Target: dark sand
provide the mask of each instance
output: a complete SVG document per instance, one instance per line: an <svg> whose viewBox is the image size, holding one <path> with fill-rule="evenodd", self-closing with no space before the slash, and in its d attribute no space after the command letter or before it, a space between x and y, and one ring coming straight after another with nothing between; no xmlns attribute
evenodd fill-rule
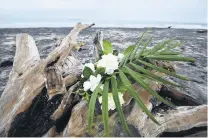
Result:
<svg viewBox="0 0 208 138"><path fill-rule="evenodd" d="M152 36L153 38L152 44L155 44L162 40L173 38L179 41L185 43L180 47L176 49L184 54L183 55L192 57L196 59L196 63L187 63L179 62L175 63L175 67L178 73L189 77L192 81L186 82L171 78L174 81L184 86L190 87L183 91L191 95L196 98L202 103L207 103L207 33L197 33L197 29L165 29L153 28L148 34L148 36ZM55 46L55 42L60 38L64 37L72 28L38 28L34 29L0 29L0 96L3 91L7 82L10 70L11 71L13 60L15 53L15 38L16 34L21 33L27 33L33 36L36 42L39 51L42 58L46 57L48 53L52 51ZM104 34L104 39L109 39L112 43L115 49L123 50L128 46L135 43L144 30L145 29L121 28L92 28L81 32L78 38L78 41L82 41L86 43L86 45L81 53L77 53L77 55L82 61L84 63L89 61L92 54L92 39L93 39L97 30L103 30Z"/></svg>

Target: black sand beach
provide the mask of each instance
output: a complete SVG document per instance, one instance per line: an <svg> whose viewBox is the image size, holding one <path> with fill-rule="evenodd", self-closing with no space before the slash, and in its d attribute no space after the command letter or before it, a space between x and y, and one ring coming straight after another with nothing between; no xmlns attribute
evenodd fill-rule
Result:
<svg viewBox="0 0 208 138"><path fill-rule="evenodd" d="M153 38L152 44L158 43L160 41L166 39L173 38L176 40L185 43L180 47L176 49L184 54L183 55L192 57L196 59L196 63L189 63L177 62L175 65L176 71L180 74L188 76L192 80L187 82L186 82L171 78L169 78L176 82L182 85L190 87L183 91L191 95L196 98L202 103L207 103L207 33L199 32L195 29L176 29L172 28L170 29L154 28L149 31L148 36L152 36ZM46 57L48 53L54 49L56 41L61 38L65 36L72 28L32 28L28 29L24 28L25 29L0 29L0 96L3 91L7 82L12 66L13 62L13 58L15 54L15 38L16 34L21 33L27 33L33 36L36 42L37 46L42 58ZM92 28L82 32L78 37L78 41L86 42L86 45L80 53L77 53L77 57L81 58L83 63L89 62L90 58L92 55L92 41L95 35L96 31L103 30L104 34L104 39L110 40L115 48L121 50L132 44L134 44L145 29L123 28Z"/></svg>

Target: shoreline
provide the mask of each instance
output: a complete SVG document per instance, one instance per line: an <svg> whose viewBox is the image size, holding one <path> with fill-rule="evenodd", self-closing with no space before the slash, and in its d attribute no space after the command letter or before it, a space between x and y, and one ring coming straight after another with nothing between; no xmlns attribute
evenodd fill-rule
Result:
<svg viewBox="0 0 208 138"><path fill-rule="evenodd" d="M165 29L197 29L208 30L208 25L206 24L188 24L184 23L180 24L146 24L101 24L97 23L93 28L127 28L139 29L148 28ZM63 24L50 24L52 25L46 24L41 24L37 25L33 24L29 25L29 26L25 24L18 24L12 25L4 24L0 26L0 29L28 29L45 28L71 28L77 23L65 23Z"/></svg>
<svg viewBox="0 0 208 138"><path fill-rule="evenodd" d="M149 29L147 28L156 29L173 29L188 30L194 30L198 31L199 30L206 31L208 30L208 26L207 28L178 28L170 27L172 28L164 27L140 27L142 28L136 27L92 27L95 29ZM0 26L0 30L11 29L19 29L17 30L22 29L57 29L70 28L74 28L72 27L20 27L12 28L14 27L8 28L1 28Z"/></svg>

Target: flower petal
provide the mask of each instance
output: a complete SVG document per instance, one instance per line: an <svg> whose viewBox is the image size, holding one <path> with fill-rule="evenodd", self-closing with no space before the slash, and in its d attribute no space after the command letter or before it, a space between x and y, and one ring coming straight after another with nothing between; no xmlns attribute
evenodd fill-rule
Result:
<svg viewBox="0 0 208 138"><path fill-rule="evenodd" d="M102 97L101 95L98 99L99 103L102 104ZM102 107L101 106L101 108L102 108Z"/></svg>
<svg viewBox="0 0 208 138"><path fill-rule="evenodd" d="M91 85L90 81L86 81L83 83L84 91L88 91L90 89Z"/></svg>
<svg viewBox="0 0 208 138"><path fill-rule="evenodd" d="M98 73L97 77L96 77L92 75L91 75L89 80L90 80L91 85L90 90L93 92L99 83L100 83L101 79L101 75L99 74Z"/></svg>
<svg viewBox="0 0 208 138"><path fill-rule="evenodd" d="M90 68L93 72L95 72L95 68L93 63L87 63L83 66Z"/></svg>
<svg viewBox="0 0 208 138"><path fill-rule="evenodd" d="M119 53L118 56L118 61L121 62L124 56L123 54Z"/></svg>
<svg viewBox="0 0 208 138"><path fill-rule="evenodd" d="M106 68L106 72L109 76L110 75L114 73L114 69L110 68Z"/></svg>
<svg viewBox="0 0 208 138"><path fill-rule="evenodd" d="M106 69L105 72L106 73L110 75L110 74L114 74L113 73L117 68L118 70L118 63L119 65L118 61L118 57L110 53L106 55L104 55L103 54L102 59L99 60L97 66L98 67L104 67Z"/></svg>

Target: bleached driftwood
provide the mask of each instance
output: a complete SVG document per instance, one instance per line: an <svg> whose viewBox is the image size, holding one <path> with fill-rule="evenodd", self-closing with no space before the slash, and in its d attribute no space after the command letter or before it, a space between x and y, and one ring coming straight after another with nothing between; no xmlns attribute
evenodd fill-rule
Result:
<svg viewBox="0 0 208 138"><path fill-rule="evenodd" d="M9 80L5 89L1 96L0 103L0 111L1 109L0 116L0 128L1 132L6 131L5 129L9 127L12 120L15 115L24 110L24 108L28 108L25 106L29 106L28 102L31 102L32 100L43 85L43 83L44 77L36 69L36 67L40 61L40 57L34 40L30 35L26 34L19 34L16 38L16 52L14 60L13 68L10 74L9 79ZM31 74L27 75L27 72L31 72ZM35 70L34 72L33 74L33 70Z"/></svg>
<svg viewBox="0 0 208 138"><path fill-rule="evenodd" d="M191 129L197 127L207 126L207 113L208 105L192 106L180 106L176 108L172 109L158 111L154 116L158 121L160 125L155 124L152 120L148 118L146 114L141 110L136 103L131 104L133 105L128 105L127 109L124 109L125 114L128 124L132 125L137 129L141 136L148 137L154 137L159 136L165 132L178 132ZM95 120L95 124L98 125L94 127L92 135L87 133L87 103L84 101L82 101L73 108L71 117L67 126L64 131L63 136L70 136L74 137L75 136L102 136L105 132L99 132L101 128L100 128L99 124L102 122ZM110 116L110 132L112 136L129 136L122 132L117 132L120 130L116 128L121 127L118 122L118 118L116 117L116 113ZM139 94L142 100L148 108L149 110L153 110L153 106L150 101L150 97L149 93L145 90L138 87L138 85L133 86L139 90L140 94ZM156 90L160 89L161 86L155 83L152 83L151 86L152 89ZM132 136L139 136L135 132L131 128ZM180 94L182 93L177 93Z"/></svg>
<svg viewBox="0 0 208 138"><path fill-rule="evenodd" d="M185 106L177 107L177 108L173 110L169 110L165 112L159 113L157 113L155 117L161 125L158 125L151 121L150 119L146 119L142 128L140 128L140 132L143 136L150 137L154 137L158 136L164 132L177 132L186 130L197 127L207 126L207 109L208 107L205 105L202 105L198 106Z"/></svg>
<svg viewBox="0 0 208 138"><path fill-rule="evenodd" d="M0 133L3 133L3 135L7 135L9 129L12 121L17 114L24 111L29 108L31 104L33 99L40 93L44 86L45 79L45 75L44 71L46 67L54 64L58 64L55 66L61 66L61 64L65 62L64 60L69 56L71 51L76 44L76 38L80 31L85 29L94 25L95 24L90 24L90 25L78 23L72 31L62 40L61 45L54 50L49 55L46 59L40 60L40 56L34 41L32 37L26 34L17 35L16 46L16 53L14 61L14 65L12 70L10 74L9 80L5 89L1 97L0 102ZM70 82L71 77L66 77L65 82ZM72 73L72 78L76 80L76 77ZM72 68L74 71L74 67L71 67ZM78 74L82 72L76 73ZM79 71L81 70L76 70Z"/></svg>
<svg viewBox="0 0 208 138"><path fill-rule="evenodd" d="M93 134L87 134L87 113L88 109L86 101L81 100L79 96L73 93L74 88L78 86L81 73L83 66L80 61L79 61L71 55L73 48L77 45L76 38L79 32L94 25L95 24L85 25L79 23L71 31L57 46L54 51L51 52L46 59L40 59L40 57L35 42L32 37L27 34L19 34L16 38L16 52L14 60L13 68L9 76L9 80L0 100L0 136L90 136L102 136L103 131L98 124L102 124L101 120L96 119L97 126L95 126ZM155 124L150 120L147 117L133 101L133 100L126 95L126 103L124 109L125 114L128 124L133 125L136 130L143 136L158 136L164 132L176 132L189 129L200 126L207 126L206 121L207 106L205 105L188 107L182 106L175 109L170 109L154 116L161 124L160 126ZM155 105L150 102L151 96L137 85L134 85L135 89L140 90L140 97L148 108L150 110L154 109ZM110 118L111 136L123 136L116 134L120 126L115 112L111 114ZM155 83L150 84L153 90L161 90L161 85ZM169 97L177 98L177 94L182 95L183 98L188 96L174 92ZM196 103L193 98L186 98L185 101L191 101L191 103ZM35 119L34 122L30 122L30 119ZM188 117L193 120L189 122ZM48 95L45 95L45 91L47 91ZM138 133L133 136L139 136ZM179 98L177 100L184 100ZM30 129L31 126L32 132Z"/></svg>
<svg viewBox="0 0 208 138"><path fill-rule="evenodd" d="M153 122L143 113L139 110L137 105L135 105L134 109L131 110L132 114L134 114L133 116L125 116L128 118L132 117L131 118L131 120L127 120L127 122L137 128L140 133L141 136L148 137L154 137L159 136L165 132L178 132L191 129L192 128L202 127L202 126L206 127L207 125L207 109L208 107L206 105L194 106L183 106L179 107L175 108L177 109L164 111L155 115L155 117L160 123L160 125L158 125ZM75 137L82 136L89 136L87 132L87 105L84 100L74 107L71 117L68 124L63 133L63 136L70 136L72 137L77 136ZM111 135L116 136L128 136L126 135L116 135L116 127L120 127L117 122L114 115L112 115L110 119L110 127ZM98 133L99 127L96 127L92 130L96 133L95 134L90 136L101 136L102 136L103 132ZM137 136L139 135L134 135L134 130L132 130L133 136ZM124 132L119 132L122 133Z"/></svg>

